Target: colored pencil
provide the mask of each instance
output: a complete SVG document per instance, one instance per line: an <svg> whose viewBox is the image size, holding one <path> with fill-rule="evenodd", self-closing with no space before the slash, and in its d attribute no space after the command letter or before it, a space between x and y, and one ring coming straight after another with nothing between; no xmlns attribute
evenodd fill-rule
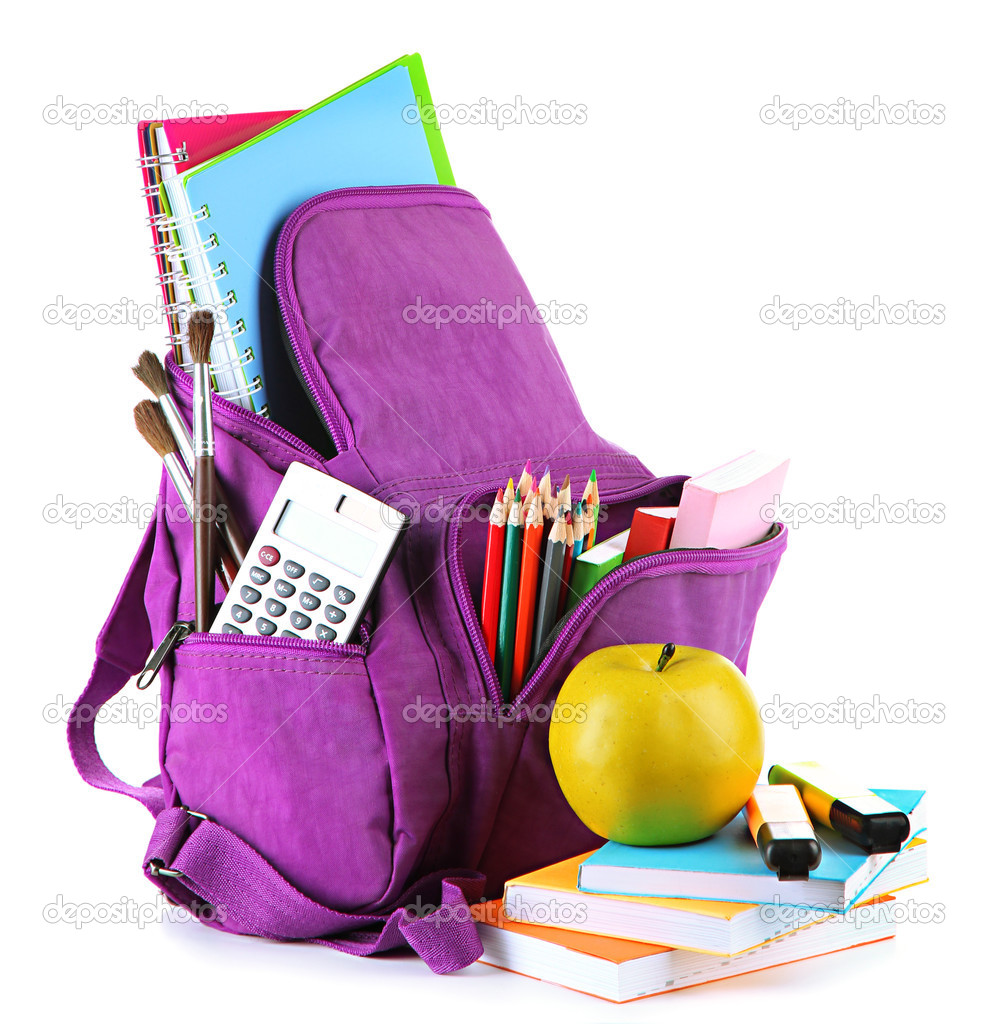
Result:
<svg viewBox="0 0 988 1024"><path fill-rule="evenodd" d="M543 532L544 528L540 494L533 488L534 499L529 509L524 528L520 573L517 622L510 695L513 700L520 691L523 679L531 661L536 609Z"/></svg>
<svg viewBox="0 0 988 1024"><path fill-rule="evenodd" d="M594 468L589 477L583 494L583 498L586 504L586 508L592 511L594 507L594 492L596 485L596 471ZM593 545L595 541L596 537L592 528L585 535L584 546L584 550L589 550Z"/></svg>
<svg viewBox="0 0 988 1024"><path fill-rule="evenodd" d="M534 482L532 470L531 460L527 460L526 464L519 480L518 490L520 491L523 500L527 498Z"/></svg>
<svg viewBox="0 0 988 1024"><path fill-rule="evenodd" d="M574 508L573 513L573 533L574 539L572 557L575 560L582 552L584 548L585 532L585 514L586 506L585 501L581 500Z"/></svg>
<svg viewBox="0 0 988 1024"><path fill-rule="evenodd" d="M593 523L591 531L591 546L596 543L596 537L599 517L600 505L600 499L596 471L594 470L591 475L593 484L592 491L593 513Z"/></svg>
<svg viewBox="0 0 988 1024"><path fill-rule="evenodd" d="M571 491L570 476L567 474L561 487L558 492L558 507L557 516L571 511L572 505L572 496Z"/></svg>
<svg viewBox="0 0 988 1024"><path fill-rule="evenodd" d="M545 502L550 498L552 494L550 470L547 464L539 483L539 492L542 498L544 508Z"/></svg>
<svg viewBox="0 0 988 1024"><path fill-rule="evenodd" d="M542 576L538 607L533 638L533 657L537 657L546 639L551 633L556 621L562 578L562 570L566 545L565 541L566 533L564 520L557 519L549 532Z"/></svg>
<svg viewBox="0 0 988 1024"><path fill-rule="evenodd" d="M509 510L515 498L515 489L512 478L510 477L504 490L504 501L506 510Z"/></svg>
<svg viewBox="0 0 988 1024"><path fill-rule="evenodd" d="M571 512L565 515L565 548L563 565L561 571L561 582L559 598L557 609L557 619L563 615L569 595L569 579L572 563L574 540L573 517Z"/></svg>
<svg viewBox="0 0 988 1024"><path fill-rule="evenodd" d="M520 490L515 496L509 511L506 529L495 662L495 667L504 700L509 700L517 620L518 592L523 527L521 521L522 500Z"/></svg>
<svg viewBox="0 0 988 1024"><path fill-rule="evenodd" d="M495 657L504 551L505 521L504 490L500 488L490 513L483 583L481 614L482 631L491 659Z"/></svg>

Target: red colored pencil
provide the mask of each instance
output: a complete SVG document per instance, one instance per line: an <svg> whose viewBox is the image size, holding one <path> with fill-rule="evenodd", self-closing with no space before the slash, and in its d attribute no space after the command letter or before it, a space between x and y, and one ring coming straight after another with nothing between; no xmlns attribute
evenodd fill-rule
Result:
<svg viewBox="0 0 988 1024"><path fill-rule="evenodd" d="M493 660L495 654L500 602L500 595L504 554L505 520L504 491L500 488L490 514L482 594L481 617L482 630L487 648Z"/></svg>
<svg viewBox="0 0 988 1024"><path fill-rule="evenodd" d="M512 670L510 695L512 699L517 696L532 656L532 641L534 630L543 532L544 528L541 496L533 489L534 499L530 508L524 531L520 576L516 635Z"/></svg>

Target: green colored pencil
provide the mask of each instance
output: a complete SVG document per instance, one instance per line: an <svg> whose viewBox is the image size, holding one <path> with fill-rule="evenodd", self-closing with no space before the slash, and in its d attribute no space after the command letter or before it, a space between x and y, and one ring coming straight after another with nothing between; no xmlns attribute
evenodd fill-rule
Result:
<svg viewBox="0 0 988 1024"><path fill-rule="evenodd" d="M504 700L510 700L510 686L515 644L520 564L523 542L523 527L521 515L522 498L520 489L514 497L508 517L506 529L495 661L495 667Z"/></svg>

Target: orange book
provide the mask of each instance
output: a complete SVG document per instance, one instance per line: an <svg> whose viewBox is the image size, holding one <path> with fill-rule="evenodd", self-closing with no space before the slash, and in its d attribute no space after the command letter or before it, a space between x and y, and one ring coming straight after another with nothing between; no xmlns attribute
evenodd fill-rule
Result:
<svg viewBox="0 0 988 1024"><path fill-rule="evenodd" d="M730 958L688 951L663 945L574 931L518 920L498 899L472 907L484 949L480 962L615 1002L625 1002L773 967L892 938L895 933L894 898L886 896L843 916L837 915L773 939L742 956Z"/></svg>

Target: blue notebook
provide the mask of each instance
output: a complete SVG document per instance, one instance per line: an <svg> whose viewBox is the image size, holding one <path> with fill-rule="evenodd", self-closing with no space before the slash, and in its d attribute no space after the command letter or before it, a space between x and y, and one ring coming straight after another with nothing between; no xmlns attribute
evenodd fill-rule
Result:
<svg viewBox="0 0 988 1024"><path fill-rule="evenodd" d="M219 317L213 344L213 373L217 394L263 414L268 412L267 370L284 360L281 320L273 287L273 249L281 226L296 207L312 196L341 187L399 184L454 184L438 125L429 114L431 99L419 55L405 57L230 152L163 183L182 250L190 294L196 305L227 306L225 318Z"/></svg>
<svg viewBox="0 0 988 1024"><path fill-rule="evenodd" d="M695 843L662 847L637 847L610 842L584 860L580 868L578 886L581 891L605 894L688 898L751 903L778 903L785 906L821 907L842 912L858 902L926 880L925 840L917 838L925 831L922 815L923 790L873 790L909 816L912 826L910 838L898 854L868 854L833 830L814 826L822 847L821 863L806 880L781 881L764 863L741 814L714 836Z"/></svg>

